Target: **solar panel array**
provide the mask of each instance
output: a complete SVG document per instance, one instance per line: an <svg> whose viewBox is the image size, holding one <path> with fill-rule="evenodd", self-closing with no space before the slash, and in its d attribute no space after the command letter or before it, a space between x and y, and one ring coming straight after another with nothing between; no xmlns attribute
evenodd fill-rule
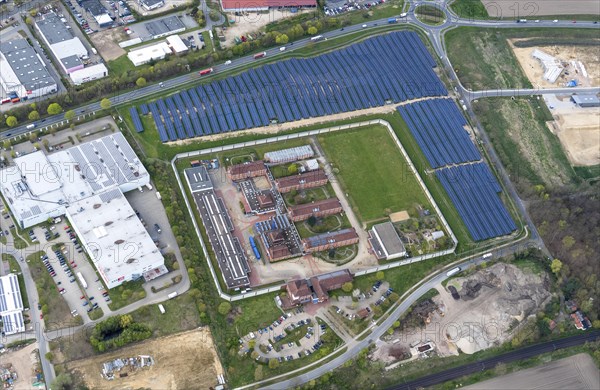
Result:
<svg viewBox="0 0 600 390"><path fill-rule="evenodd" d="M472 164L440 169L436 174L454 204L475 242L509 234L517 228L515 224L498 195L502 190L486 163L481 163Z"/></svg>
<svg viewBox="0 0 600 390"><path fill-rule="evenodd" d="M136 132L140 133L144 131L144 129L136 107L131 107L129 112L133 122Z"/></svg>
<svg viewBox="0 0 600 390"><path fill-rule="evenodd" d="M454 102L449 99L433 99L400 106L397 108L433 169L450 164L481 160L481 155L473 143L464 127L467 123L464 117Z"/></svg>
<svg viewBox="0 0 600 390"><path fill-rule="evenodd" d="M154 118L162 142L269 125L271 121L286 122L379 106L427 96L447 96L447 91L432 69L436 64L417 34L412 32L396 32L373 38L337 51L306 59L292 59L263 66L226 79L198 86L149 104L147 108Z"/></svg>

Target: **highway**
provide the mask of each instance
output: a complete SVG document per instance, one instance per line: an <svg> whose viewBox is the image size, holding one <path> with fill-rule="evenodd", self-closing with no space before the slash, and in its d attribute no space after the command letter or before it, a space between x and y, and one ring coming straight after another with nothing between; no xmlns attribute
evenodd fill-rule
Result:
<svg viewBox="0 0 600 390"><path fill-rule="evenodd" d="M530 358L545 353L551 352L560 349L571 347L598 340L600 337L600 330L594 330L577 335L554 341L550 341L518 349L486 359L450 369L395 386L388 388L391 390L413 390L421 388L426 388L468 375L471 375L481 371L494 368L498 363L509 363Z"/></svg>

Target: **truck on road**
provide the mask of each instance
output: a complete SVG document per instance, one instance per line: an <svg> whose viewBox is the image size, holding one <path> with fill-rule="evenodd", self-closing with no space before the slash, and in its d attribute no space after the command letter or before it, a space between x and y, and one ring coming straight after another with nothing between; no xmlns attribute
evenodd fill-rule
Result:
<svg viewBox="0 0 600 390"><path fill-rule="evenodd" d="M213 68L207 68L209 69L202 70L198 73L202 76L210 74L213 72Z"/></svg>
<svg viewBox="0 0 600 390"><path fill-rule="evenodd" d="M262 53L258 53L254 55L254 59L259 59L265 57L267 53L265 52L260 52Z"/></svg>
<svg viewBox="0 0 600 390"><path fill-rule="evenodd" d="M454 275L461 271L461 269L460 267L456 267L446 273L446 276L449 277Z"/></svg>
<svg viewBox="0 0 600 390"><path fill-rule="evenodd" d="M388 21L389 24L393 24L398 22L397 18L393 17L391 18L389 18Z"/></svg>
<svg viewBox="0 0 600 390"><path fill-rule="evenodd" d="M322 35L318 35L316 36L315 36L310 39L312 42L316 42L322 40L323 40L323 36Z"/></svg>
<svg viewBox="0 0 600 390"><path fill-rule="evenodd" d="M178 295L177 292L173 292L169 294L166 296L170 299L171 299L177 296Z"/></svg>

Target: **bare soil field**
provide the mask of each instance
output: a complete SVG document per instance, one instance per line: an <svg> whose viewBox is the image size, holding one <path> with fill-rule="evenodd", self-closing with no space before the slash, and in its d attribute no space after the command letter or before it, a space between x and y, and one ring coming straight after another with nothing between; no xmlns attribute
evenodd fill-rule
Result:
<svg viewBox="0 0 600 390"><path fill-rule="evenodd" d="M127 53L116 43L127 39L127 36L122 27L104 30L93 34L90 37L94 45L104 60L109 61L113 60Z"/></svg>
<svg viewBox="0 0 600 390"><path fill-rule="evenodd" d="M224 32L226 40L222 45L224 47L230 47L235 45L235 37L240 37L249 33L254 33L259 31L263 27L272 22L286 18L292 17L307 12L314 12L314 10L304 9L299 9L297 13L294 14L290 13L288 9L272 9L268 12L248 12L238 15L231 13L227 13L226 16L230 21L235 21Z"/></svg>
<svg viewBox="0 0 600 390"><path fill-rule="evenodd" d="M523 370L502 376L476 384L464 387L464 389L473 390L479 389L484 390L494 390L498 389L513 390L546 389L575 389L582 390L587 389L591 390L600 388L600 371L599 371L590 355L582 353L577 355L565 358L536 367Z"/></svg>
<svg viewBox="0 0 600 390"><path fill-rule="evenodd" d="M13 366L9 370L16 372L19 378L14 383L13 390L28 390L32 388L32 384L35 382L35 367L39 364L37 351L39 345L35 342L19 350L3 354L0 358L0 362L2 366L8 368L9 365Z"/></svg>
<svg viewBox="0 0 600 390"><path fill-rule="evenodd" d="M560 0L547 0L534 2L527 0L496 0L492 1L488 0L481 1L491 17L516 18L522 18L535 19L540 16L569 15L600 15L600 3L596 0L572 0L568 1Z"/></svg>
<svg viewBox="0 0 600 390"><path fill-rule="evenodd" d="M217 384L217 375L224 373L217 355L212 337L207 327L195 330L142 342L128 347L122 348L117 351L69 363L67 367L84 381L87 387L92 389L107 388L133 389L142 388L165 389L197 389L208 388ZM127 377L121 378L117 375L113 381L108 381L100 376L103 363L117 358L134 357L138 355L150 355L155 361L153 366L129 372Z"/></svg>
<svg viewBox="0 0 600 390"><path fill-rule="evenodd" d="M572 103L569 96L545 96L544 97L549 107L553 107L551 111L555 120L548 123L548 127L557 135L571 164L582 166L592 166L600 164L600 110L597 108L581 108Z"/></svg>
<svg viewBox="0 0 600 390"><path fill-rule="evenodd" d="M598 59L600 52L598 48L587 46L548 46L519 48L512 45L516 40L509 40L509 44L522 68L532 85L542 88L548 88L560 86L573 79L577 80L579 85L587 87L600 86L600 62ZM556 83L551 83L543 79L544 70L541 62L531 56L534 49L538 49L557 58L567 65L561 76L557 79ZM578 62L582 62L588 77L584 77L582 70Z"/></svg>

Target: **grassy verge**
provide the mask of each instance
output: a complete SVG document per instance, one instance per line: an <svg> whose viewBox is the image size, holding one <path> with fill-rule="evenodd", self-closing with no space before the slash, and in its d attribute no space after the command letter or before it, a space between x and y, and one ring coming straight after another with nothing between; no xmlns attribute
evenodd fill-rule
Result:
<svg viewBox="0 0 600 390"><path fill-rule="evenodd" d="M449 31L445 35L445 39L448 56L455 69L462 84L468 89L477 90L491 88L499 89L506 88L532 88L531 84L523 72L509 44L507 40L516 38L525 39L542 39L550 45L556 45L558 41L563 44L580 45L593 44L597 45L597 31L593 29L531 28L523 29L501 29L466 27L460 27Z"/></svg>
<svg viewBox="0 0 600 390"><path fill-rule="evenodd" d="M482 20L491 18L482 2L479 0L454 0L450 5L451 10L457 15L462 18Z"/></svg>
<svg viewBox="0 0 600 390"><path fill-rule="evenodd" d="M87 314L91 320L97 320L103 317L104 314L102 309L99 307L98 307Z"/></svg>
<svg viewBox="0 0 600 390"><path fill-rule="evenodd" d="M415 15L418 20L428 25L439 25L445 23L445 13L437 7L429 5L420 5L415 10Z"/></svg>
<svg viewBox="0 0 600 390"><path fill-rule="evenodd" d="M143 287L143 280L136 281L128 282L124 283L118 287L113 289L107 290L111 299L111 301L108 305L111 310L117 310L125 306L142 299L146 297L146 293Z"/></svg>
<svg viewBox="0 0 600 390"><path fill-rule="evenodd" d="M12 235L14 248L17 249L24 249L28 247L29 243L25 240L23 239L19 236L15 234L17 229L13 228L9 230Z"/></svg>
<svg viewBox="0 0 600 390"><path fill-rule="evenodd" d="M155 304L144 306L130 313L135 322L142 323L149 326L153 332L153 337L158 337L196 328L201 325L200 315L194 301L193 297L188 293L176 297L162 303L166 313L162 315L157 305Z"/></svg>
<svg viewBox="0 0 600 390"><path fill-rule="evenodd" d="M40 256L44 255L44 252L40 251L32 254L27 257L28 265L37 288L39 298L39 302L42 306L42 311L45 323L47 329L59 329L73 324L73 318L70 313L70 309L60 293L59 293L55 282L47 271L41 260Z"/></svg>
<svg viewBox="0 0 600 390"><path fill-rule="evenodd" d="M21 268L14 256L2 252L2 261L8 261L10 270L9 272L13 272L17 273L19 287L24 308L30 308L27 291L24 280L24 277L21 271Z"/></svg>
<svg viewBox="0 0 600 390"><path fill-rule="evenodd" d="M374 126L357 130L333 133L317 137L333 169L334 174L343 186L355 213L364 222L385 217L390 213L408 209L412 216L416 216L415 204L419 204L426 208L430 207L416 179L410 172L408 165L395 145L389 135L386 128L382 126Z"/></svg>
<svg viewBox="0 0 600 390"><path fill-rule="evenodd" d="M550 132L545 122L552 119L547 113L546 105L541 99L531 98L520 98L516 99L502 98L481 99L474 105L474 109L482 125L486 131L498 155L511 175L512 181L518 185L525 179L524 183L542 184L549 187L560 187L577 183L581 180L571 166L557 136Z"/></svg>

